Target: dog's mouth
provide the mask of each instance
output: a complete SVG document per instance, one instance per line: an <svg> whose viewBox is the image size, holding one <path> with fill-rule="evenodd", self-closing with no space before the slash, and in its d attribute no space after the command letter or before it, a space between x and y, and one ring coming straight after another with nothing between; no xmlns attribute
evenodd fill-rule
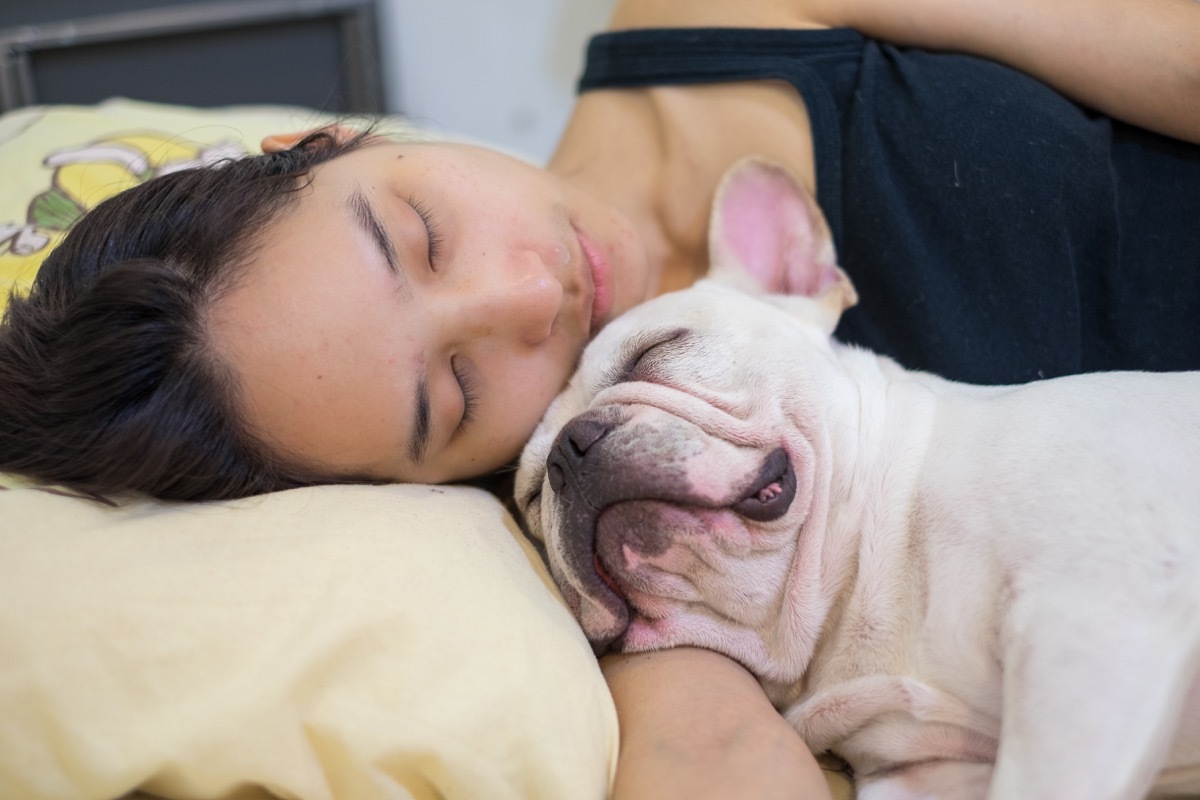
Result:
<svg viewBox="0 0 1200 800"><path fill-rule="evenodd" d="M580 603L595 606L603 610L598 617L595 613L585 612L582 606L574 611L580 622L596 656L600 656L618 644L631 620L631 608L618 582L604 565L600 555L594 545L596 530L592 528L593 552L590 569L576 574L582 582L584 597L580 597Z"/></svg>
<svg viewBox="0 0 1200 800"><path fill-rule="evenodd" d="M672 534L662 529L656 510L668 505L682 511L718 511L725 508L752 522L765 523L785 516L797 493L797 477L786 449L778 447L766 454L756 475L734 494L734 498L715 505L713 500L696 496L682 475L667 476L663 464L655 465L648 472L593 457L593 450L606 434L593 421L574 426L548 460L548 472L560 515L566 569L583 595L577 614L598 655L620 641L634 613L623 584L630 576L623 574L626 548L631 547L641 556L655 556L672 545Z"/></svg>
<svg viewBox="0 0 1200 800"><path fill-rule="evenodd" d="M594 551L593 556L593 567L597 576L604 585L615 595L623 600L622 591L614 578L605 567L601 559L598 551Z"/></svg>
<svg viewBox="0 0 1200 800"><path fill-rule="evenodd" d="M759 522L769 522L780 518L788 511L795 497L797 484L795 472L785 450L781 447L771 452L765 460L759 474L742 500L730 506L733 511L751 520Z"/></svg>

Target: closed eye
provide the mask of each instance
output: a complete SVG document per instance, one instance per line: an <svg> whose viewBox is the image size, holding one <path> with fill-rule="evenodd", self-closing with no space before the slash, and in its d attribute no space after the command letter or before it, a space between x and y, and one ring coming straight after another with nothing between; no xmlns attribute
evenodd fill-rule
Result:
<svg viewBox="0 0 1200 800"><path fill-rule="evenodd" d="M534 504L540 501L542 490L539 488L528 496L522 505L524 513L528 514Z"/></svg>
<svg viewBox="0 0 1200 800"><path fill-rule="evenodd" d="M540 526L540 516L538 512L540 500L542 495L542 491L539 487L538 489L526 497L523 502L518 504L521 514L525 521L530 533L539 538L541 537ZM542 486L540 480L538 486Z"/></svg>
<svg viewBox="0 0 1200 800"><path fill-rule="evenodd" d="M466 428L473 419L477 410L479 397L474 379L467 370L462 369L456 359L451 359L451 367L463 397L463 412L457 430L461 431Z"/></svg>
<svg viewBox="0 0 1200 800"><path fill-rule="evenodd" d="M688 331L682 327L668 330L651 332L633 341L628 349L628 355L624 362L620 377L618 382L629 381L636 381L640 379L635 373L642 367L653 361L652 353L658 347L685 338Z"/></svg>
<svg viewBox="0 0 1200 800"><path fill-rule="evenodd" d="M427 258L432 269L441 253L443 242L443 236L434 218L432 211L428 205L414 197L410 197L408 202L421 219L425 228L427 240Z"/></svg>

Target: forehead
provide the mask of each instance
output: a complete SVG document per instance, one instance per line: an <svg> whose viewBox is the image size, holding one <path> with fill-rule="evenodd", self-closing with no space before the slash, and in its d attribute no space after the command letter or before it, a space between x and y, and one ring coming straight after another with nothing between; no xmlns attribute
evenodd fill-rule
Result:
<svg viewBox="0 0 1200 800"><path fill-rule="evenodd" d="M401 341L405 327L420 321L367 236L352 223L343 192L320 169L309 186L299 189L296 205L266 229L261 242L233 287L210 308L208 330L219 358L230 367L235 377L241 410L254 432L291 456L338 474L354 474L372 466L383 440L399 437L403 419L399 377L415 366L397 363L420 355ZM379 369L388 362L394 366L390 374Z"/></svg>

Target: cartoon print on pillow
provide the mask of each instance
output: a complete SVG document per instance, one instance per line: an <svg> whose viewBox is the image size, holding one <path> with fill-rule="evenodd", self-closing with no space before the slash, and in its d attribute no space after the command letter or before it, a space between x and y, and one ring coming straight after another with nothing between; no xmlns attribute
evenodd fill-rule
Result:
<svg viewBox="0 0 1200 800"><path fill-rule="evenodd" d="M234 141L203 144L180 139L177 135L153 132L132 132L102 138L83 145L54 150L43 161L43 166L51 171L49 187L32 198L28 205L25 220L0 219L0 312L7 303L8 289L27 290L43 258L73 224L87 211L117 193L159 175L195 166L201 166L245 155L244 145Z"/></svg>

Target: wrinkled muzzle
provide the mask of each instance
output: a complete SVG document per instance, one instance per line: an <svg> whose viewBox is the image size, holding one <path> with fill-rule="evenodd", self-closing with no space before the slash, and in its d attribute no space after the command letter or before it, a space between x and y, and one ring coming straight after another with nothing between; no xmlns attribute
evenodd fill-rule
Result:
<svg viewBox="0 0 1200 800"><path fill-rule="evenodd" d="M598 653L614 644L628 626L631 610L626 598L632 576L628 569L631 560L644 561L667 553L680 529L667 523L674 508L686 511L689 536L706 535L697 525L707 511L731 511L743 519L761 523L779 519L789 510L797 491L796 475L786 451L781 447L761 453L715 439L687 421L653 408L650 423L628 406L603 406L575 417L559 432L546 460L547 480L552 496L542 500L553 503L551 563L573 609ZM576 603L571 590L580 594Z"/></svg>

